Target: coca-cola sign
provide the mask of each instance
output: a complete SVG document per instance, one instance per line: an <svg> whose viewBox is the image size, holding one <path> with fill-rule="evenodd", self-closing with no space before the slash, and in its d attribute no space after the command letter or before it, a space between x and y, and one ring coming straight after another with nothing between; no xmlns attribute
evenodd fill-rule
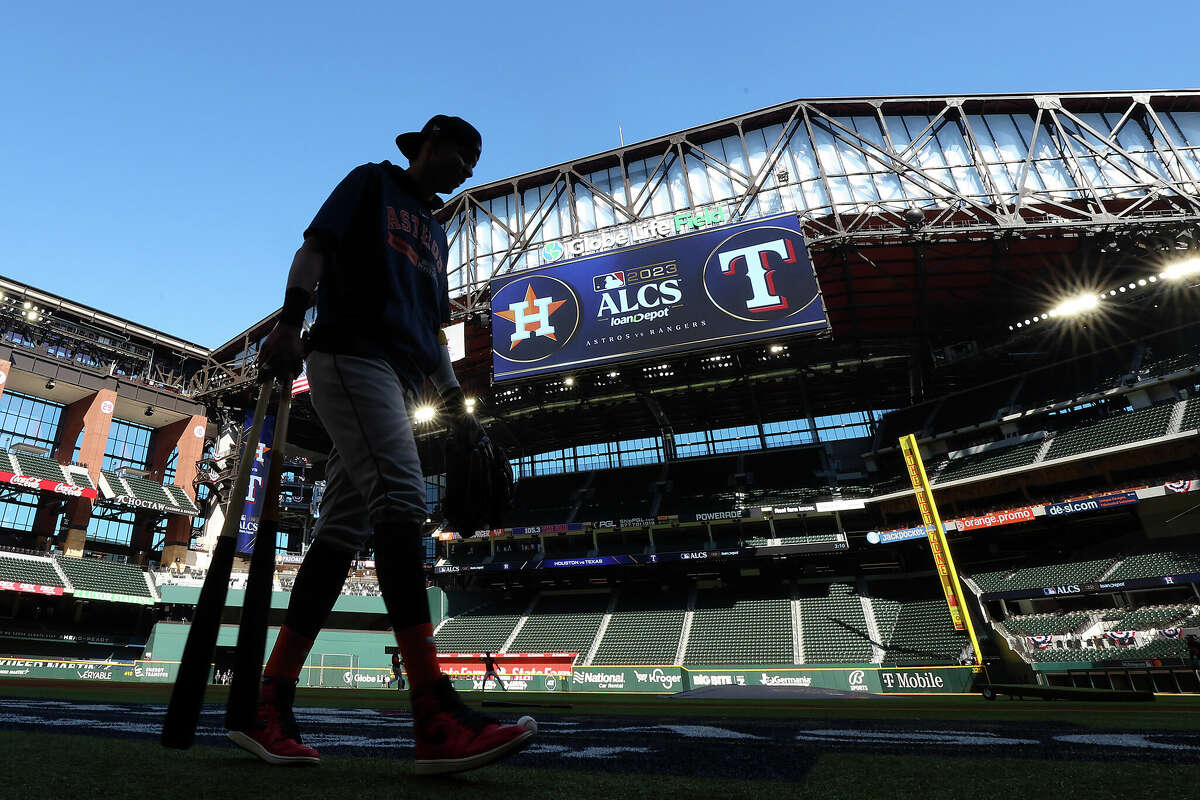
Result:
<svg viewBox="0 0 1200 800"><path fill-rule="evenodd" d="M98 496L95 489L76 486L65 482L40 479L33 476L15 474L11 472L0 470L0 482L22 487L27 489L52 493L72 497L94 499Z"/></svg>

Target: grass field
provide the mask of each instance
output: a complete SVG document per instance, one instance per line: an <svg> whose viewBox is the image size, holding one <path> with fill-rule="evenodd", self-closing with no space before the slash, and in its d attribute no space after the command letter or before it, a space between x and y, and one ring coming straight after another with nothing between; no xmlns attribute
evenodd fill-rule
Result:
<svg viewBox="0 0 1200 800"><path fill-rule="evenodd" d="M229 749L196 748L185 754L161 749L156 743L47 734L0 732L0 744L10 771L5 781L6 797L91 798L102 785L104 795L129 797L194 796L219 800L244 800L249 797L325 800L332 798L442 798L446 800L527 800L534 798L605 798L609 800L662 800L666 797L695 799L823 798L827 800L885 798L889 800L959 798L1010 800L1048 796L1060 800L1102 800L1107 797L1141 797L1161 792L1180 797L1179 790L1200 783L1200 765L1177 765L1158 775L1144 770L1114 770L1104 762L1049 762L1025 759L837 754L820 756L803 783L734 779L695 778L496 766L455 778L415 778L409 761L326 756L317 769L273 769Z"/></svg>
<svg viewBox="0 0 1200 800"><path fill-rule="evenodd" d="M902 753L865 753L834 746L818 750L762 750L753 742L729 742L744 768L736 778L621 771L598 762L576 770L564 760L495 766L454 778L417 778L409 756L323 755L320 768L270 768L229 747L199 746L185 752L163 750L150 734L141 739L0 729L4 797L50 796L68 798L103 796L159 797L166 794L235 800L251 797L322 798L417 798L500 800L507 798L605 798L611 800L682 798L886 798L890 800L1051 797L1060 800L1192 795L1183 788L1200 785L1200 752L1173 762L1131 760L1030 758L996 747L949 755L918 747ZM975 696L931 697L887 697L847 700L685 700L654 696L463 693L469 703L568 704L569 708L531 707L539 721L608 718L614 726L670 718L764 725L803 720L807 725L884 726L893 723L929 722L960 729L985 729L999 725L1075 725L1090 730L1196 731L1200 697L1160 697L1151 703L1105 705L1093 702L987 701ZM38 684L0 683L0 694L11 704L52 700L73 703L165 703L170 687L139 684L84 685L58 681ZM301 689L296 704L309 708L405 710L408 698L400 692ZM795 781L763 780L758 760L784 757L809 760ZM227 690L213 686L207 700L220 704ZM525 712L514 706L493 710L508 719ZM538 737L554 741L552 727Z"/></svg>

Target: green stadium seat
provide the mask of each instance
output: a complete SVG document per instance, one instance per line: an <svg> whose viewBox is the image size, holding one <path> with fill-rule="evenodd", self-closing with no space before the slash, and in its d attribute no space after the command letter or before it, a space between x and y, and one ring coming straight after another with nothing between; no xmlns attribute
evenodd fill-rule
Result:
<svg viewBox="0 0 1200 800"><path fill-rule="evenodd" d="M870 662L874 656L868 629L860 598L849 585L836 583L825 586L802 586L799 600L805 663Z"/></svg>
<svg viewBox="0 0 1200 800"><path fill-rule="evenodd" d="M620 596L592 663L599 665L664 665L673 664L684 624L687 596L681 593L655 593L633 592L627 589Z"/></svg>
<svg viewBox="0 0 1200 800"><path fill-rule="evenodd" d="M25 557L14 554L0 553L0 580L21 583L27 583L53 587L61 587L65 588L65 584L49 558Z"/></svg>
<svg viewBox="0 0 1200 800"><path fill-rule="evenodd" d="M1200 428L1200 397L1193 397L1188 400L1182 420L1180 431L1188 431Z"/></svg>
<svg viewBox="0 0 1200 800"><path fill-rule="evenodd" d="M1184 574L1200 572L1200 554L1183 552L1159 552L1157 553L1138 554L1127 557L1106 580L1116 581Z"/></svg>
<svg viewBox="0 0 1200 800"><path fill-rule="evenodd" d="M1046 456L1047 460L1062 458L1105 448L1112 447L1165 435L1174 405L1173 401L1149 408L1122 413L1099 422L1067 430L1056 435Z"/></svg>
<svg viewBox="0 0 1200 800"><path fill-rule="evenodd" d="M882 640L885 645L884 662L890 664L925 664L941 662L956 663L963 649L968 643L967 634L955 630L945 601L942 597L934 599L901 601L897 603L894 626L888 632L880 622L875 598L871 600Z"/></svg>
<svg viewBox="0 0 1200 800"><path fill-rule="evenodd" d="M788 597L735 595L717 590L702 590L697 593L691 628L684 663L708 665L731 664L793 664L795 659L792 634L791 601Z"/></svg>
<svg viewBox="0 0 1200 800"><path fill-rule="evenodd" d="M934 485L1014 468L1031 465L1042 445L1041 441L1024 443L996 451L951 459L932 481Z"/></svg>
<svg viewBox="0 0 1200 800"><path fill-rule="evenodd" d="M10 454L15 457L22 474L57 483L64 483L68 481L61 465L51 458L13 451Z"/></svg>
<svg viewBox="0 0 1200 800"><path fill-rule="evenodd" d="M151 593L146 583L143 570L135 566L102 559L79 558L59 555L55 557L58 564L74 586L76 594L82 591L101 593L118 596L113 599L117 602L125 602L121 597L132 598L127 602L154 601L154 597Z"/></svg>
<svg viewBox="0 0 1200 800"><path fill-rule="evenodd" d="M573 652L579 654L580 663L589 651L611 599L611 593L605 592L574 595L541 595L532 612L509 648L513 652Z"/></svg>
<svg viewBox="0 0 1200 800"><path fill-rule="evenodd" d="M1022 636L1059 635L1074 633L1090 621L1094 612L1075 612L1077 613L1020 615L1011 616L1002 621L1004 628L1014 635Z"/></svg>
<svg viewBox="0 0 1200 800"><path fill-rule="evenodd" d="M511 634L530 602L526 598L509 600L485 600L478 606L445 620L436 630L435 639L438 650L442 652L496 652L500 650Z"/></svg>

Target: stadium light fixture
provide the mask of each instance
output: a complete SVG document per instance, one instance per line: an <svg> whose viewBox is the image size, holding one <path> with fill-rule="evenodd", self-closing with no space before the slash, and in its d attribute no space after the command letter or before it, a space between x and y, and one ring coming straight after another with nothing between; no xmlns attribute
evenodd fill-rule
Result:
<svg viewBox="0 0 1200 800"><path fill-rule="evenodd" d="M1188 277L1200 274L1200 258L1192 258L1187 260L1175 263L1168 266L1161 275L1164 279L1171 280L1179 280Z"/></svg>
<svg viewBox="0 0 1200 800"><path fill-rule="evenodd" d="M564 385L569 386L573 386L575 382L574 376L568 376L563 380Z"/></svg>
<svg viewBox="0 0 1200 800"><path fill-rule="evenodd" d="M770 352L773 354L777 354L783 351L783 345L770 345Z"/></svg>
<svg viewBox="0 0 1200 800"><path fill-rule="evenodd" d="M1099 305L1099 299L1096 295L1090 294L1083 294L1067 299L1054 308L1055 315L1065 317L1076 316L1096 309Z"/></svg>
<svg viewBox="0 0 1200 800"><path fill-rule="evenodd" d="M420 423L427 423L432 421L436 414L436 412L432 405L423 405L416 408L414 412L414 419Z"/></svg>

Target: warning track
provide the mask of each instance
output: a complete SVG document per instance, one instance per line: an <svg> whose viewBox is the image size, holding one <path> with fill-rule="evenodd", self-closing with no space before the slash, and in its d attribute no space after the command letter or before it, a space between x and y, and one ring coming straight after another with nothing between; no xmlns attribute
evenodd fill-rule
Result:
<svg viewBox="0 0 1200 800"><path fill-rule="evenodd" d="M1200 763L1200 732L1148 732L1132 728L1104 730L1052 723L895 721L883 720L663 718L596 716L542 717L536 743L509 763L547 769L597 769L626 773L793 780L802 778L821 754L837 752L1006 757L1052 760L1126 761L1168 763ZM157 741L166 707L160 705L0 698L0 729L108 736ZM411 758L413 741L409 715L368 709L298 708L296 713L307 742L328 754L380 758ZM231 748L222 725L223 707L206 706L196 743Z"/></svg>

